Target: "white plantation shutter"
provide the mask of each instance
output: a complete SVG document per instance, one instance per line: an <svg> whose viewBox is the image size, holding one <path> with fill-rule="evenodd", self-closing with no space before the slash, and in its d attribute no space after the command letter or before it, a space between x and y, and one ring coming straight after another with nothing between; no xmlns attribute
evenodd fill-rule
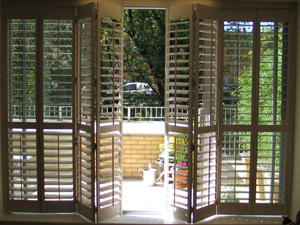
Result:
<svg viewBox="0 0 300 225"><path fill-rule="evenodd" d="M98 68L97 87L97 133L96 140L97 144L96 167L97 192L98 222L102 221L113 216L121 215L122 211L122 150L122 125L123 105L122 101L123 79L123 17L122 8L116 5L112 5L105 3L98 3L98 38L97 42L101 46L98 50L97 63Z"/></svg>
<svg viewBox="0 0 300 225"><path fill-rule="evenodd" d="M196 222L216 213L217 191L217 115L217 100L219 73L219 29L220 25L219 16L219 10L216 8L197 5L196 11L195 32L195 71L195 107L194 144L195 148L194 157L194 200L193 204L194 215L193 222Z"/></svg>
<svg viewBox="0 0 300 225"><path fill-rule="evenodd" d="M72 16L75 8L65 8L63 16L59 16L61 11L54 8L40 9L43 15L39 21L35 19L34 7L25 8L19 12L19 19L14 19L15 15L8 9L7 31L7 62L9 66L6 71L8 120L7 127L7 150L8 163L7 168L9 172L7 187L9 203L6 211L57 212L68 212L75 211L74 191L73 138L72 112L73 108L72 82L73 72L73 23ZM43 123L51 120L49 124Z"/></svg>
<svg viewBox="0 0 300 225"><path fill-rule="evenodd" d="M38 177L40 176L38 162L39 158L37 150L37 124L35 123L37 119L36 106L36 85L33 81L37 79L36 48L36 43L37 25L36 14L30 9L25 7L23 11L25 15L17 17L10 16L11 9L6 11L6 17L2 20L6 25L3 31L4 37L2 48L4 48L6 52L2 59L6 61L6 66L2 67L3 74L1 82L6 89L2 96L2 106L6 107L7 111L3 113L4 119L2 119L5 131L6 143L2 143L5 150L4 157L5 172L4 177L6 186L4 189L5 192L4 197L7 203L6 208L7 212L16 211L39 212L39 199L40 189Z"/></svg>
<svg viewBox="0 0 300 225"><path fill-rule="evenodd" d="M72 104L72 84L73 80L72 76L73 70L72 71L73 49L73 20L51 19L44 19L43 24L43 94L44 114L43 112L44 122L72 122L73 109Z"/></svg>
<svg viewBox="0 0 300 225"><path fill-rule="evenodd" d="M36 129L13 128L9 128L8 133L8 145L9 153L8 151L9 162L8 160L9 168L8 172L9 196L9 210L19 210L25 205L31 207L26 210L33 212L38 210L38 181L37 177L38 175L38 171L36 145Z"/></svg>
<svg viewBox="0 0 300 225"><path fill-rule="evenodd" d="M42 120L40 125L42 138L41 144L43 160L41 160L43 173L42 188L43 195L42 197L41 210L47 212L71 212L75 211L74 185L74 152L73 148L74 142L74 136L73 132L74 128L73 112L74 108L73 93L73 83L74 71L73 67L74 59L74 8L66 8L62 10L58 8L41 8L42 20L42 55L43 59L42 70L43 75L42 80L42 106Z"/></svg>
<svg viewBox="0 0 300 225"><path fill-rule="evenodd" d="M259 10L258 13L260 36L259 34L259 55L258 96L257 106L258 110L257 117L257 151L255 163L256 163L255 182L256 187L253 195L255 199L253 209L254 213L261 214L262 212L270 214L284 214L286 209L289 179L287 174L289 151L291 126L290 109L289 105L291 97L291 66L290 61L291 57L291 46L292 42L290 12L285 10L280 10L276 11L276 17L267 10Z"/></svg>
<svg viewBox="0 0 300 225"><path fill-rule="evenodd" d="M250 11L246 13L235 14L233 10L225 10L224 27L223 98L223 110L222 139L220 206L220 213L259 214L284 214L287 194L287 170L286 159L289 154L288 127L290 109L287 107L290 100L290 89L291 70L289 62L290 52L288 43L292 43L289 23L290 13L285 10L275 10L271 12L267 10Z"/></svg>
<svg viewBox="0 0 300 225"><path fill-rule="evenodd" d="M77 52L76 65L77 69L76 80L76 124L76 143L75 147L76 155L76 198L78 202L78 212L86 217L91 221L95 221L95 169L95 105L95 84L96 72L94 64L95 60L95 8L95 4L88 4L77 8L78 15L77 27L78 31L76 40Z"/></svg>
<svg viewBox="0 0 300 225"><path fill-rule="evenodd" d="M10 122L36 122L36 109L35 105L36 101L36 86L34 82L36 79L36 19L9 19L7 25L7 52L8 61L7 65L8 79L8 85L9 89L8 94L8 105L9 103L8 111Z"/></svg>
<svg viewBox="0 0 300 225"><path fill-rule="evenodd" d="M253 50L254 46L253 40L254 34L254 22L255 18L252 18L253 12L251 9L248 13L242 12L243 16L238 17L240 20L227 20L223 21L224 50L223 51L223 87L221 91L222 117L223 125L221 128L220 139L222 140L221 151L220 187L219 195L220 201L220 211L223 213L229 213L233 210L239 214L250 214L250 199L251 183L250 179L251 157L253 149L253 118L254 108L253 110L254 86L253 84L254 72L253 66L254 56ZM229 16L234 18L235 14L228 13Z"/></svg>
<svg viewBox="0 0 300 225"><path fill-rule="evenodd" d="M192 86L193 74L193 44L194 46L193 38L194 32L193 19L193 5L187 5L183 6L178 6L170 7L168 11L168 16L166 19L166 44L166 93L165 97L166 111L165 115L166 123L167 145L165 149L167 153L166 164L167 173L165 175L168 194L168 202L174 209L174 216L175 218L189 222L191 221L191 179L192 163L191 159L192 141L192 131L193 113L192 109L193 99L193 90Z"/></svg>
<svg viewBox="0 0 300 225"><path fill-rule="evenodd" d="M73 138L72 130L64 129L57 130L55 129L44 129L44 141L43 139L44 147L44 195L45 201L71 201L74 199L73 180L74 175L73 172Z"/></svg>

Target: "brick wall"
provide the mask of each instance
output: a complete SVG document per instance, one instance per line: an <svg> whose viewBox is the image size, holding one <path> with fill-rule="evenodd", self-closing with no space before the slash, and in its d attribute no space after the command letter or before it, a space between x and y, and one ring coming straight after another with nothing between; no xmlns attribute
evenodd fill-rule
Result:
<svg viewBox="0 0 300 225"><path fill-rule="evenodd" d="M141 178L138 172L138 168L147 168L150 161L153 168L157 168L156 161L160 152L159 145L164 143L164 134L123 134L123 177L128 179L133 178Z"/></svg>

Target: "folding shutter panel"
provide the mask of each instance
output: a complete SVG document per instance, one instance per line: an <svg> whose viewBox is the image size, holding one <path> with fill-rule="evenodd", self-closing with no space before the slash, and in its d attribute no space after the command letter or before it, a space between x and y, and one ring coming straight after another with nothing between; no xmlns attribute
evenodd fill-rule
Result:
<svg viewBox="0 0 300 225"><path fill-rule="evenodd" d="M287 177L287 162L289 143L289 117L290 113L288 105L289 105L291 72L289 60L290 58L292 41L291 36L291 27L290 18L291 12L288 10L278 10L271 12L267 10L258 10L258 24L260 33L258 38L259 42L259 56L258 97L258 122L257 143L256 168L255 181L256 187L254 190L255 203L253 209L253 213L258 214L286 214L287 185L288 181Z"/></svg>
<svg viewBox="0 0 300 225"><path fill-rule="evenodd" d="M193 91L192 82L194 74L193 72L194 46L193 38L194 40L193 11L194 13L193 5L187 5L183 6L175 6L169 8L166 20L166 44L167 42L166 51L166 124L167 144L165 147L167 157L165 178L168 191L168 202L174 209L174 216L175 218L189 222L191 221L191 191L192 187L191 183L192 175L192 136L193 110L192 106L193 102Z"/></svg>
<svg viewBox="0 0 300 225"><path fill-rule="evenodd" d="M253 108L254 78L253 60L254 56L254 29L255 11L251 10L242 10L238 11L234 10L223 10L224 21L222 25L224 41L222 70L223 74L222 80L221 99L220 106L222 110L222 117L223 123L220 127L221 155L221 161L219 178L220 184L219 196L220 202L220 213L226 213L247 214L251 213L250 204L250 158L253 153L253 139L254 135Z"/></svg>
<svg viewBox="0 0 300 225"><path fill-rule="evenodd" d="M219 77L219 25L220 27L218 9L205 6L197 5L196 10L195 33L195 64L196 78L195 82L196 86L195 91L195 106L194 144L195 148L194 157L194 186L193 209L194 214L193 223L212 215L216 214L217 186L217 99L217 93L218 89L217 84Z"/></svg>
<svg viewBox="0 0 300 225"><path fill-rule="evenodd" d="M76 47L77 45L76 62L76 98L75 102L76 108L76 126L75 130L76 134L76 143L75 147L76 157L76 198L78 202L78 212L92 221L95 221L95 151L95 91L95 80L96 76L95 63L95 36L96 32L95 25L95 4L88 4L77 8L78 17L77 24Z"/></svg>
<svg viewBox="0 0 300 225"><path fill-rule="evenodd" d="M3 98L2 105L5 109L3 114L6 118L3 122L5 129L6 139L3 139L3 143L5 170L5 181L6 187L4 188L6 201L9 206L5 209L9 212L15 211L38 212L40 208L39 193L40 195L38 178L39 174L38 169L37 134L37 117L36 108L37 98L35 93L37 87L34 81L37 79L37 58L36 47L37 41L36 37L37 33L37 8L33 7L25 7L21 9L12 7L3 12L8 16L1 22L6 24L6 28L3 32L3 43L2 47L6 53L3 57L2 70L3 74L2 79L3 89L2 96Z"/></svg>
<svg viewBox="0 0 300 225"><path fill-rule="evenodd" d="M73 71L74 27L74 7L56 8L46 7L41 9L42 40L43 74L42 85L43 95L43 121L42 125L43 140L42 144L43 148L43 191L42 212L75 212L74 186L73 141L73 132L74 128L73 117Z"/></svg>
<svg viewBox="0 0 300 225"><path fill-rule="evenodd" d="M123 68L123 56L122 52L123 44L122 34L123 30L122 8L117 5L113 5L105 3L98 3L98 46L99 46L97 58L98 73L97 82L97 153L96 160L97 166L96 170L97 184L97 194L98 222L117 215L121 214L122 207L121 203L122 193L122 124L122 110Z"/></svg>

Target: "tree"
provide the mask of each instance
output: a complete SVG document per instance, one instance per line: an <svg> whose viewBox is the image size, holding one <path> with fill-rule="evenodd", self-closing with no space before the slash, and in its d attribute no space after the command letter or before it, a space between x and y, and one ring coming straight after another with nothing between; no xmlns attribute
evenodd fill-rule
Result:
<svg viewBox="0 0 300 225"><path fill-rule="evenodd" d="M146 99L140 96L136 100L145 101L156 102L160 105L164 105L165 81L165 10L137 10L129 9L125 11L124 22L124 73L130 74L130 81L139 81L147 83L153 88L155 94L151 96L150 100L149 95ZM135 102L138 103L146 103L144 102Z"/></svg>

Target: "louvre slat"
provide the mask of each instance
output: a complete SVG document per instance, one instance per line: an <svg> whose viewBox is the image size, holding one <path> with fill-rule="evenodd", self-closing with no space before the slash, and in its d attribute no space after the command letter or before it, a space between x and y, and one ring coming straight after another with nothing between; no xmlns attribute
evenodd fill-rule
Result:
<svg viewBox="0 0 300 225"><path fill-rule="evenodd" d="M12 194L9 196L11 199L18 200L36 200L37 198L37 194L35 193L31 194Z"/></svg>
<svg viewBox="0 0 300 225"><path fill-rule="evenodd" d="M81 185L83 189L87 191L87 192L91 192L92 190L90 184L88 184L82 183Z"/></svg>
<svg viewBox="0 0 300 225"><path fill-rule="evenodd" d="M37 178L37 174L35 171L35 173L31 171L30 172L26 172L26 168L25 171L18 169L20 170L14 170L13 172L9 172L9 177L10 175L11 179L17 178L18 179L20 178L19 182L22 183L24 179L25 180L29 178L35 179Z"/></svg>
<svg viewBox="0 0 300 225"><path fill-rule="evenodd" d="M46 150L58 150L56 149L63 150L72 150L72 146L66 146L62 145L56 146L45 145L44 148Z"/></svg>
<svg viewBox="0 0 300 225"><path fill-rule="evenodd" d="M10 170L17 170L21 171L19 170L25 171L29 171L27 170L31 171L30 170L36 171L37 167L35 166L27 166L20 165L16 166L12 166L11 165ZM24 162L21 163L24 164Z"/></svg>
<svg viewBox="0 0 300 225"><path fill-rule="evenodd" d="M105 200L107 201L103 200L99 202L101 203L99 205L103 208L107 207L108 206L112 206L121 202L121 198L117 197L118 196L113 196L113 200Z"/></svg>
<svg viewBox="0 0 300 225"><path fill-rule="evenodd" d="M72 152L68 152L70 151L66 152L62 152L58 153L54 152L45 152L44 155L46 157L69 157L69 158L73 156Z"/></svg>
<svg viewBox="0 0 300 225"><path fill-rule="evenodd" d="M101 146L103 147L112 145L113 144L117 146L117 145L121 145L121 141L117 140L112 141L114 142L101 142L100 145Z"/></svg>
<svg viewBox="0 0 300 225"><path fill-rule="evenodd" d="M100 185L99 190L102 192L108 191L116 188L121 188L122 187L121 184L115 183L112 185L108 185L104 187L101 187Z"/></svg>
<svg viewBox="0 0 300 225"><path fill-rule="evenodd" d="M63 196L59 195L56 194L56 195L45 194L45 198L49 201L52 200L61 201L72 200L73 196L72 195L68 193L69 194L64 194Z"/></svg>
<svg viewBox="0 0 300 225"><path fill-rule="evenodd" d="M72 166L65 166L53 167L45 166L45 171L53 171L62 172L66 171L70 172L72 170Z"/></svg>
<svg viewBox="0 0 300 225"><path fill-rule="evenodd" d="M101 174L99 176L102 178L106 178L116 176L120 176L122 173L123 172L119 169L115 169L112 171L104 171L102 172L101 170Z"/></svg>
<svg viewBox="0 0 300 225"><path fill-rule="evenodd" d="M56 158L58 159L45 159L44 162L46 164L56 164L54 165L61 164L72 164L72 159L62 159Z"/></svg>
<svg viewBox="0 0 300 225"><path fill-rule="evenodd" d="M104 184L102 185L107 185L108 183L110 184L113 180L115 184L115 182L120 182L122 179L122 177L115 175L117 176L111 177L106 178L108 177L101 177L99 184L101 185Z"/></svg>
<svg viewBox="0 0 300 225"><path fill-rule="evenodd" d="M109 161L122 159L120 158L122 157L117 155L115 156L101 157L100 162L104 162Z"/></svg>
<svg viewBox="0 0 300 225"><path fill-rule="evenodd" d="M117 196L122 194L121 193L120 191L112 191L112 189L110 193L100 195L100 202L104 199L111 197Z"/></svg>
<svg viewBox="0 0 300 225"><path fill-rule="evenodd" d="M63 173L59 173L59 179L58 178L58 174L57 172L53 173L48 173L48 171L46 171L44 176L46 180L48 178L53 178L57 180L61 179L66 178L66 179L68 178L73 179L73 174L71 173L66 173L68 174ZM45 181L45 184L47 184L47 181Z"/></svg>
<svg viewBox="0 0 300 225"><path fill-rule="evenodd" d="M110 154L114 152L115 153L121 152L123 150L120 148L113 148L115 149L110 149L100 150L100 154Z"/></svg>

